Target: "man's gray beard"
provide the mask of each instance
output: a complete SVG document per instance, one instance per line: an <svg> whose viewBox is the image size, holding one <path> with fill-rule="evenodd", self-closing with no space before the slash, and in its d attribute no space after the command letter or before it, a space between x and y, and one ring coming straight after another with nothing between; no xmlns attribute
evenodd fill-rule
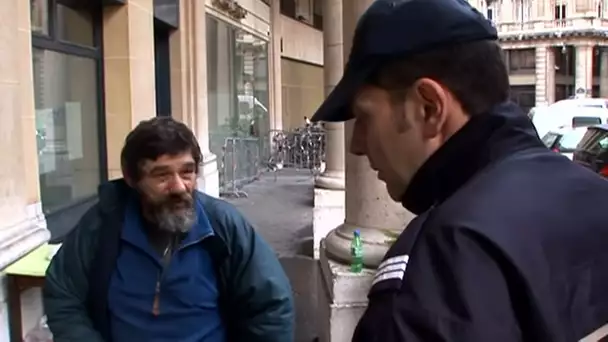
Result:
<svg viewBox="0 0 608 342"><path fill-rule="evenodd" d="M194 225L197 219L197 216L194 208L186 209L177 213L171 211L166 208L161 209L163 210L158 210L155 214L156 218L156 222L160 230L172 233L187 233Z"/></svg>

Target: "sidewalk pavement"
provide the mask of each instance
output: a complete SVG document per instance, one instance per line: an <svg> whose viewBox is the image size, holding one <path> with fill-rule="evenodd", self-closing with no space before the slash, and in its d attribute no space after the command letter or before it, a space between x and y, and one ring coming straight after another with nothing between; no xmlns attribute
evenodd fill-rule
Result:
<svg viewBox="0 0 608 342"><path fill-rule="evenodd" d="M303 244L307 244L308 239L312 239L313 204L314 196L313 178L310 172L304 171L280 170L276 179L272 173L264 173L260 179L245 186L243 190L248 196L244 198L224 198L229 202L235 205L254 225L258 233L267 241L280 257L291 257L299 254L312 255L312 251L302 250Z"/></svg>
<svg viewBox="0 0 608 342"><path fill-rule="evenodd" d="M244 187L248 197L244 198L232 198L226 199L235 205L254 225L257 231L271 246L277 253L285 271L291 282L296 309L296 323L295 342L312 342L317 338L317 285L319 273L316 262L312 257L312 231L314 188L312 175L307 171L298 172L287 170L281 170L276 177L271 173L264 174L260 179Z"/></svg>

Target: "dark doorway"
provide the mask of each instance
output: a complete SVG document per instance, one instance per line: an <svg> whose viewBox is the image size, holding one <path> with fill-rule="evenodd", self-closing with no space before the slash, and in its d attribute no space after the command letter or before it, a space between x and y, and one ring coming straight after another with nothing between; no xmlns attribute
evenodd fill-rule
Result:
<svg viewBox="0 0 608 342"><path fill-rule="evenodd" d="M171 92L170 69L170 46L169 39L172 29L167 25L155 18L154 23L155 60L155 78L156 100L156 116L171 116Z"/></svg>

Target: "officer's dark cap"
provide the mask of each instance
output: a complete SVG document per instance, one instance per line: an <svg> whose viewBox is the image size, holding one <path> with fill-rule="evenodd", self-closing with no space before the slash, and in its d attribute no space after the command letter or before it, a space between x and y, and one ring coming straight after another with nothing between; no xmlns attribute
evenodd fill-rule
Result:
<svg viewBox="0 0 608 342"><path fill-rule="evenodd" d="M497 32L493 24L465 0L375 0L359 20L354 35L352 48L342 78L312 117L312 121L341 122L353 118L352 111L350 106L356 91L388 60L402 58L444 46L484 40L497 40ZM348 1L343 2L348 6Z"/></svg>

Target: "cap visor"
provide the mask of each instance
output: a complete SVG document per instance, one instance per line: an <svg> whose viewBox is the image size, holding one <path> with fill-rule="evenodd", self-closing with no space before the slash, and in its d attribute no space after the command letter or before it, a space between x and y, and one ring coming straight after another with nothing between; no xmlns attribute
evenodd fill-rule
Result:
<svg viewBox="0 0 608 342"><path fill-rule="evenodd" d="M341 122L349 120L353 118L351 104L357 91L365 82L371 74L374 69L373 65L370 64L366 66L354 66L351 68L347 67L341 79L314 114L310 121Z"/></svg>

